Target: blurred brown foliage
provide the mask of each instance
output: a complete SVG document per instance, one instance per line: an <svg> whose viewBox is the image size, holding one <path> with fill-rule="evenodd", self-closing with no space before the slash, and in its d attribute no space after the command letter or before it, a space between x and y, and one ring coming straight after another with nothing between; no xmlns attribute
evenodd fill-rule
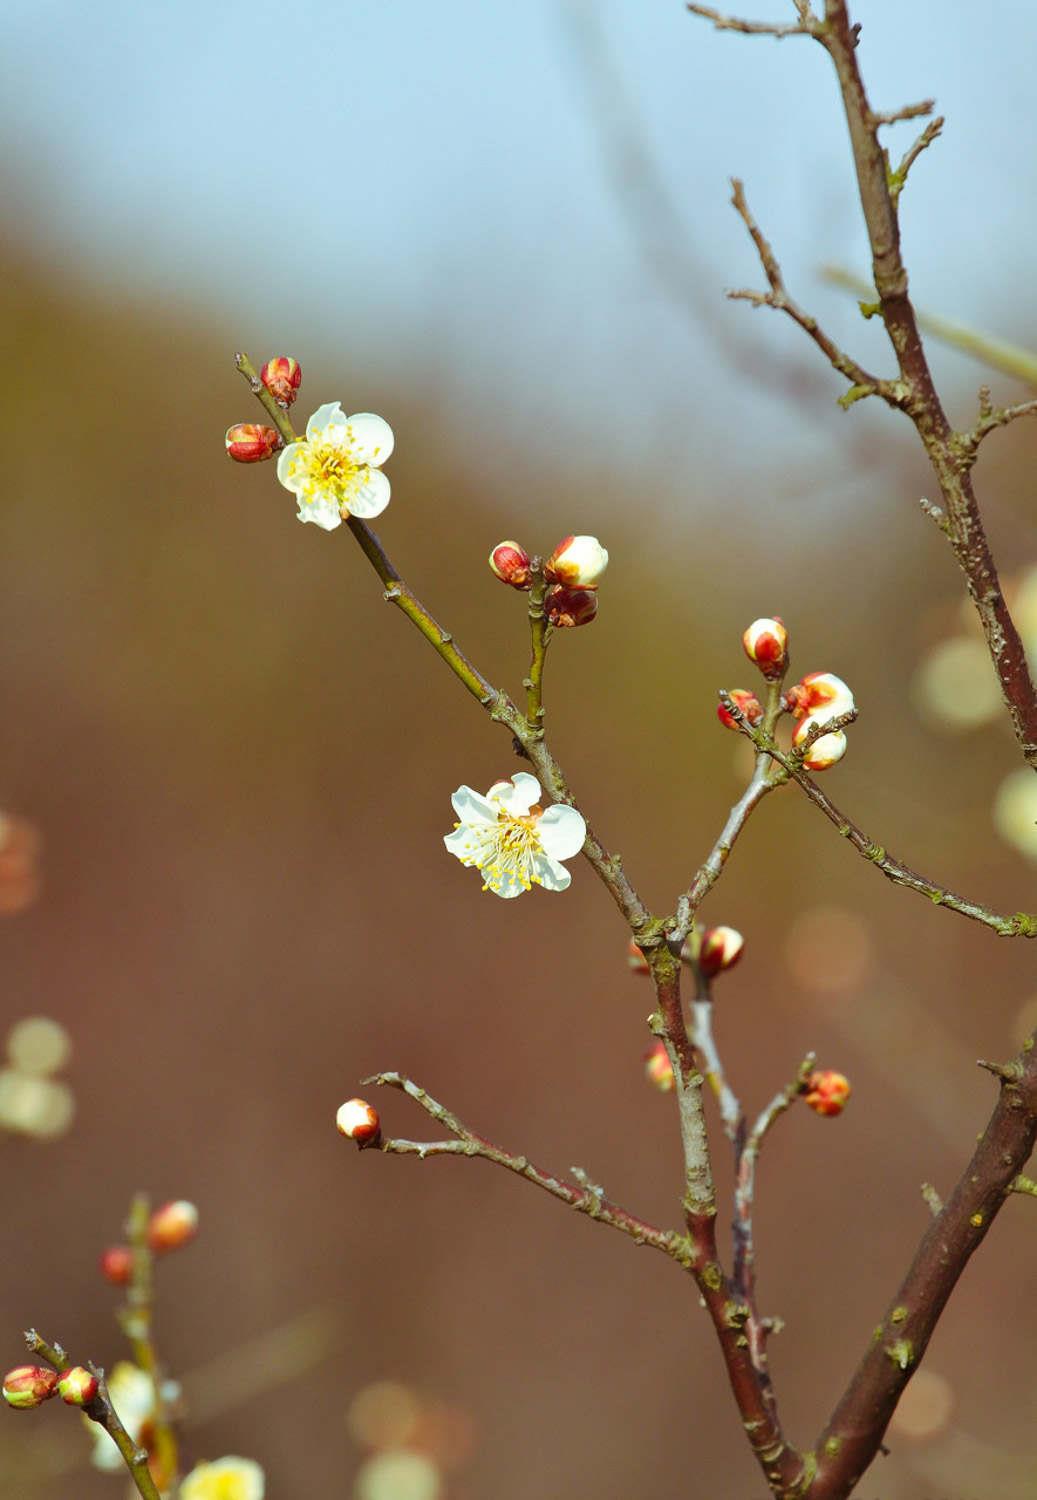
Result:
<svg viewBox="0 0 1037 1500"><path fill-rule="evenodd" d="M851 682L862 710L846 760L824 783L871 834L930 875L1008 910L1033 906L1031 871L995 843L988 812L997 781L1016 761L1005 733L939 740L917 723L904 692L911 665L956 614L959 590L948 553L913 504L925 481L890 417L852 413L846 424L874 422L872 504L810 527L763 495L748 526L714 502L736 434L703 433L699 472L618 472L593 454L545 462L481 433L476 474L462 412L443 406L415 360L381 384L324 351L265 349L263 329L137 307L37 269L28 253L3 262L0 314L17 353L18 382L7 386L3 523L4 713L0 801L42 826L48 850L44 899L0 929L8 1016L47 1013L71 1030L78 1117L70 1135L47 1147L4 1141L3 1332L12 1365L27 1324L108 1365L123 1354L96 1256L119 1232L133 1190L197 1201L203 1225L197 1244L161 1266L158 1336L172 1372L200 1370L188 1456L248 1453L266 1467L270 1496L345 1493L358 1460L344 1421L349 1400L374 1379L408 1380L469 1412L478 1443L457 1495L755 1496L759 1485L695 1294L674 1269L481 1163L359 1157L334 1132L334 1109L377 1067L405 1068L477 1129L562 1171L576 1162L632 1209L669 1224L678 1216L679 1154L671 1102L643 1082L647 989L625 966L625 931L587 868L566 895L497 903L442 850L455 785L484 786L516 769L508 744L393 611L348 536L299 527L271 468L237 469L223 457L223 429L258 415L230 362L234 347L297 354L305 368L300 414L329 398L386 414L397 432L392 505L378 527L398 565L492 678L516 688L526 665L522 602L490 577L485 554L504 535L546 550L565 532L598 532L613 553L595 626L555 640L547 677L553 741L580 800L650 901L664 907L701 859L738 790L734 740L714 719L716 689L753 684L738 641L748 619L777 610L790 626L795 673L830 668ZM808 1047L854 1079L852 1106L834 1122L794 1110L767 1146L760 1171L759 1284L764 1310L787 1319L772 1356L792 1436L809 1441L862 1347L926 1222L921 1181L949 1187L994 1099L973 1058L1008 1054L1016 1010L1034 992L1032 953L885 884L791 788L759 813L705 914L746 933L746 959L722 984L717 1029L735 1085L752 1108L782 1085ZM861 1493L889 1500L974 1492L993 1449L1024 1455L997 1493L1037 1470L1031 1426L1035 1205L1012 1202L944 1318L929 1358L954 1389L956 1428L928 1442L899 1437ZM114 1495L120 1482L76 1467L88 1451L69 1412L0 1418L5 1493L29 1500ZM1011 432L984 453L979 486L997 505L1029 491L1024 435ZM310 1311L324 1358L307 1370L287 1343L238 1355L252 1339ZM993 534L1007 563L1029 560L1014 519L993 509ZM395 1095L379 1101L393 1133L418 1135L428 1124ZM803 944L833 960L813 984ZM803 475L815 501L841 474Z"/></svg>

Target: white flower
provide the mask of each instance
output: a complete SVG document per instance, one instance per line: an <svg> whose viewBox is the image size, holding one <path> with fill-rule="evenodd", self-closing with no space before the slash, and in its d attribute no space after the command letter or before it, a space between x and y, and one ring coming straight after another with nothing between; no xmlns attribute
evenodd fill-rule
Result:
<svg viewBox="0 0 1037 1500"><path fill-rule="evenodd" d="M155 1391L151 1377L136 1365L126 1361L119 1361L106 1380L112 1405L134 1444L139 1445L144 1428L154 1417ZM95 1444L92 1460L95 1467L106 1470L120 1470L125 1463L114 1442L103 1428L84 1415L82 1419L93 1437Z"/></svg>
<svg viewBox="0 0 1037 1500"><path fill-rule="evenodd" d="M322 405L308 420L305 439L287 445L278 457L277 474L280 483L297 495L299 519L332 530L339 526L344 514L369 519L383 512L390 500L390 483L379 468L392 454L394 443L393 431L381 417L365 412L346 417L339 402Z"/></svg>
<svg viewBox="0 0 1037 1500"><path fill-rule="evenodd" d="M199 1463L182 1481L179 1491L179 1500L263 1500L265 1492L265 1478L263 1469L253 1460L230 1456L215 1461Z"/></svg>
<svg viewBox="0 0 1037 1500"><path fill-rule="evenodd" d="M504 898L513 898L536 884L552 891L566 890L572 880L568 871L558 862L578 854L586 838L586 824L581 814L571 807L561 803L540 809L541 786L534 776L520 771L509 781L496 782L484 796L463 785L452 796L452 805L459 820L454 831L443 838L447 849L466 866L476 866L483 873L485 888Z"/></svg>

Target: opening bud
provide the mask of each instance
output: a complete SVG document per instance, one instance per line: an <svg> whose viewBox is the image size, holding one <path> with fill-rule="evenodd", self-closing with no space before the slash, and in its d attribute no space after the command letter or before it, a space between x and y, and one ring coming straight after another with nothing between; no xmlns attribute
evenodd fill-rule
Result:
<svg viewBox="0 0 1037 1500"><path fill-rule="evenodd" d="M609 554L595 536L568 536L558 544L544 566L545 577L551 582L581 589L596 587L608 564Z"/></svg>
<svg viewBox="0 0 1037 1500"><path fill-rule="evenodd" d="M656 1041L652 1047L644 1054L645 1076L650 1083L662 1092L672 1091L675 1086L675 1076L670 1058L662 1041Z"/></svg>
<svg viewBox="0 0 1037 1500"><path fill-rule="evenodd" d="M748 658L758 666L765 678L781 677L787 665L788 634L783 622L779 617L767 617L755 620L743 633L742 644Z"/></svg>
<svg viewBox="0 0 1037 1500"><path fill-rule="evenodd" d="M181 1247L194 1239L198 1231L199 1215L195 1204L185 1200L176 1200L164 1204L153 1212L149 1220L147 1234L148 1244L155 1251L160 1253Z"/></svg>
<svg viewBox="0 0 1037 1500"><path fill-rule="evenodd" d="M517 589L529 590L531 581L531 560L529 555L519 543L513 540L505 540L495 546L489 555L488 563L495 576L503 582Z"/></svg>
<svg viewBox="0 0 1037 1500"><path fill-rule="evenodd" d="M365 1100L354 1098L341 1105L336 1114L336 1127L342 1135L356 1142L359 1150L377 1144L381 1136L379 1113Z"/></svg>
<svg viewBox="0 0 1037 1500"><path fill-rule="evenodd" d="M731 690L727 695L738 709L750 723L754 725L759 722L763 715L763 708L756 696L747 690ZM717 707L717 714L722 724L731 729L738 730L738 724L722 701Z"/></svg>
<svg viewBox="0 0 1037 1500"><path fill-rule="evenodd" d="M738 931L728 926L717 926L705 930L702 935L699 948L698 961L699 968L705 976L711 977L735 965L741 956L745 940Z"/></svg>
<svg viewBox="0 0 1037 1500"><path fill-rule="evenodd" d="M296 399L302 376L301 366L294 358L287 356L279 356L268 361L261 367L260 378L269 393L284 407L290 407Z"/></svg>
<svg viewBox="0 0 1037 1500"><path fill-rule="evenodd" d="M226 451L231 458L240 463L254 463L268 459L283 446L283 441L276 428L241 422L230 427L225 436Z"/></svg>
<svg viewBox="0 0 1037 1500"><path fill-rule="evenodd" d="M845 734L841 730L822 735L811 744L803 760L804 768L815 771L821 771L829 768L842 759L846 752L848 742ZM797 728L793 737L794 746L801 745L815 723L820 722L816 716L811 714L806 717Z"/></svg>
<svg viewBox="0 0 1037 1500"><path fill-rule="evenodd" d="M546 592L544 604L545 616L554 627L571 628L591 622L597 614L597 591L592 588L572 588L562 585L552 585Z"/></svg>
<svg viewBox="0 0 1037 1500"><path fill-rule="evenodd" d="M851 1085L845 1076L835 1070L820 1070L812 1073L807 1082L804 1093L807 1105L818 1114L824 1116L835 1116L842 1112L851 1093Z"/></svg>
<svg viewBox="0 0 1037 1500"><path fill-rule="evenodd" d="M118 1245L107 1248L101 1255L99 1259L100 1270L105 1279L115 1286L128 1285L132 1277L133 1255L130 1247Z"/></svg>
<svg viewBox="0 0 1037 1500"><path fill-rule="evenodd" d="M66 1404L81 1407L89 1405L96 1397L98 1389L98 1381L90 1371L80 1365L63 1370L57 1380L57 1392Z"/></svg>
<svg viewBox="0 0 1037 1500"><path fill-rule="evenodd" d="M804 677L785 694L785 704L796 717L814 713L823 714L823 722L855 710L855 703L853 695L847 684L835 674L824 672L814 672Z"/></svg>
<svg viewBox="0 0 1037 1500"><path fill-rule="evenodd" d="M31 1409L39 1406L54 1394L58 1381L57 1372L41 1366L23 1365L8 1371L3 1378L2 1395L8 1405L15 1409Z"/></svg>
<svg viewBox="0 0 1037 1500"><path fill-rule="evenodd" d="M631 937L627 950L627 961L632 972L643 975L647 975L651 972L648 962L643 952Z"/></svg>

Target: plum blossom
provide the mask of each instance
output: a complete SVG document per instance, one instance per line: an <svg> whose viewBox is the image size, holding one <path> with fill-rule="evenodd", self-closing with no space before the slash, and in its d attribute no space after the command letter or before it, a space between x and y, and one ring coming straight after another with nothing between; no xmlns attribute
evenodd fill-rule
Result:
<svg viewBox="0 0 1037 1500"><path fill-rule="evenodd" d="M232 1456L228 1456L212 1462L200 1462L182 1481L179 1492L180 1500L263 1500L265 1492L265 1478L263 1469L253 1460Z"/></svg>
<svg viewBox="0 0 1037 1500"><path fill-rule="evenodd" d="M571 875L559 861L571 858L583 847L587 827L581 814L569 805L556 804L544 810L540 807L541 787L535 776L520 771L509 781L496 782L484 796L463 785L453 794L452 803L458 819L453 832L443 837L446 848L466 866L476 866L484 876L484 888L503 898L513 898L537 884L550 891L563 891L570 885Z"/></svg>
<svg viewBox="0 0 1037 1500"><path fill-rule="evenodd" d="M381 417L366 412L347 417L338 402L322 405L308 420L305 438L287 445L278 457L277 474L280 483L297 496L299 520L312 522L329 531L338 527L344 516L350 515L365 519L379 515L390 502L390 483L379 467L391 456L395 440L391 428Z"/></svg>

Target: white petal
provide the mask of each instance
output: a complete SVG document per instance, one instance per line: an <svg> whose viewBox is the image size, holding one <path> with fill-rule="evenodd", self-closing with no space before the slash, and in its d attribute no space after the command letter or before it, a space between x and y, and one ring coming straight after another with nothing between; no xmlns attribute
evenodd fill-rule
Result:
<svg viewBox="0 0 1037 1500"><path fill-rule="evenodd" d="M346 418L347 440L354 461L380 467L390 456L394 447L394 435L388 423L379 416L369 413L359 413Z"/></svg>
<svg viewBox="0 0 1037 1500"><path fill-rule="evenodd" d="M471 863L469 856L476 852L476 842L469 828L463 826L444 836L444 844L449 852L464 863Z"/></svg>
<svg viewBox="0 0 1037 1500"><path fill-rule="evenodd" d="M582 849L586 836L586 822L576 809L564 804L557 804L548 808L537 822L537 830L543 849L548 856L554 859L569 859Z"/></svg>
<svg viewBox="0 0 1037 1500"><path fill-rule="evenodd" d="M514 788L510 780L497 781L488 789L486 796L489 801L507 806L514 793Z"/></svg>
<svg viewBox="0 0 1037 1500"><path fill-rule="evenodd" d="M325 428L330 426L344 429L347 420L339 402L325 404L318 408L309 419L307 423L306 434L307 440L313 441L315 437L321 437Z"/></svg>
<svg viewBox="0 0 1037 1500"><path fill-rule="evenodd" d="M277 477L280 483L291 491L297 492L305 474L305 465L301 463L297 471L297 477L293 480L291 476L291 471L295 466L296 459L303 457L306 445L302 442L295 442L288 445L280 452L277 463Z"/></svg>
<svg viewBox="0 0 1037 1500"><path fill-rule="evenodd" d="M465 784L453 793L451 800L455 814L462 823L478 825L493 824L497 823L497 809L484 797Z"/></svg>
<svg viewBox="0 0 1037 1500"><path fill-rule="evenodd" d="M333 500L321 492L310 502L299 499L298 519L303 522L312 522L329 532L343 523L337 506Z"/></svg>
<svg viewBox="0 0 1037 1500"><path fill-rule="evenodd" d="M517 772L512 779L514 790L510 800L509 811L518 816L525 816L531 807L538 803L542 795L540 783L535 776L525 772Z"/></svg>
<svg viewBox="0 0 1037 1500"><path fill-rule="evenodd" d="M541 855L535 857L534 862L537 875L540 883L545 890L558 892L567 889L571 883L571 874L565 867L556 861L545 856Z"/></svg>
<svg viewBox="0 0 1037 1500"><path fill-rule="evenodd" d="M389 479L377 469L367 469L363 474L362 480L350 489L346 502L349 513L362 519L372 518L382 513L389 503L391 489Z"/></svg>

